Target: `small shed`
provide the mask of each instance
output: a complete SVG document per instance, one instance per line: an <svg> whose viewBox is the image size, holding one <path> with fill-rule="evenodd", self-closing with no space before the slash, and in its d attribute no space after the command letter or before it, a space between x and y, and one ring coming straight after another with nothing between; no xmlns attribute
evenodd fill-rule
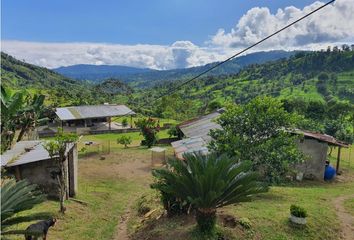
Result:
<svg viewBox="0 0 354 240"><path fill-rule="evenodd" d="M26 179L31 183L36 184L40 187L40 189L50 197L57 198L59 193L58 191L57 180L53 177L53 173L58 171L56 160L51 159L48 153L44 147L42 141L20 141L13 146L13 148L5 152L1 156L1 167L4 167L9 172L14 174L17 180ZM65 165L66 171L68 191L65 197L73 197L77 193L78 187L78 181L77 177L78 173L78 155L76 143L70 143L67 148Z"/></svg>
<svg viewBox="0 0 354 240"><path fill-rule="evenodd" d="M301 135L304 137L298 142L299 149L308 157L304 163L298 165L297 169L304 174L304 178L314 179L319 180L323 180L324 178L325 167L327 159L328 151L328 146L333 146L338 147L338 152L336 164L336 171L338 175L339 173L341 148L345 147L346 149L349 145L336 139L332 136L325 134L296 129L293 133Z"/></svg>
<svg viewBox="0 0 354 240"><path fill-rule="evenodd" d="M131 110L131 109L124 105L110 104L104 104L100 105L75 106L56 108L56 114L60 122L61 127L67 126L72 127L81 127L86 128L95 126L95 124L106 122L108 123L108 130L112 130L112 123L111 118L114 117L126 116L130 116L131 119L130 124L132 127L132 116L135 115L135 112Z"/></svg>

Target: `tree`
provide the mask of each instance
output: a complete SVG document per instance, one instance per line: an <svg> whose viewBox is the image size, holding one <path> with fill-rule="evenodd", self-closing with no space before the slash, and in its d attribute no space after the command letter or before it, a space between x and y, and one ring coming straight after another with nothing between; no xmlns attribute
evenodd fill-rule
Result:
<svg viewBox="0 0 354 240"><path fill-rule="evenodd" d="M50 217L49 213L41 212L43 213L35 213L18 216L17 214L27 210L32 209L36 205L44 201L46 197L38 190L36 185L30 184L26 180L22 180L17 182L14 180L2 180L1 191L1 238L3 239L5 235L22 234L30 233L25 230L14 230L13 228L18 224L28 222L35 220L42 220ZM32 232L31 234L35 235L40 233Z"/></svg>
<svg viewBox="0 0 354 240"><path fill-rule="evenodd" d="M44 105L43 107L45 96L43 95L39 95L35 94L32 98L29 98L26 105L22 110L18 112L17 125L20 130L17 140L17 142L21 141L25 133L26 133L30 130L35 128L38 122L46 120L47 119L40 119L40 115L44 109Z"/></svg>
<svg viewBox="0 0 354 240"><path fill-rule="evenodd" d="M66 153L68 145L78 140L76 134L69 134L65 133L60 129L58 129L58 132L54 139L54 140L47 141L44 145L44 147L48 152L52 160L55 160L58 168L58 170L52 172L53 177L57 179L58 185L58 189L60 205L60 212L65 214L66 207L65 209L64 202L67 191L66 176L65 160L66 162Z"/></svg>
<svg viewBox="0 0 354 240"><path fill-rule="evenodd" d="M271 183L277 183L283 180L288 172L291 165L300 162L303 157L300 150L296 147L296 137L286 130L293 127L297 119L295 115L287 113L283 108L279 100L268 97L258 97L243 105L237 105L229 106L225 112L220 116L217 122L221 125L222 129L211 130L211 134L212 140L209 146L211 150L220 154L225 153L231 156L235 156L238 162L250 160L252 163L253 170L257 170L263 175L263 179Z"/></svg>
<svg viewBox="0 0 354 240"><path fill-rule="evenodd" d="M7 150L10 148L14 138L16 129L16 121L17 115L24 103L24 91L18 92L13 94L2 86L1 87L1 153Z"/></svg>
<svg viewBox="0 0 354 240"><path fill-rule="evenodd" d="M172 159L168 161L168 168L153 170L153 176L157 179L156 183L152 184L152 188L159 190L163 194L169 194L192 204L196 211L196 218L198 226L198 230L204 234L213 235L216 221L216 214L217 208L233 204L250 200L252 195L267 191L267 187L257 182L258 176L255 172L250 172L251 165L248 162L236 163L235 159L230 158L226 155L217 156L216 154L205 155L197 154L184 154L185 161L181 161L177 159Z"/></svg>
<svg viewBox="0 0 354 240"><path fill-rule="evenodd" d="M144 146L148 146L148 148L152 147L157 141L158 140L157 135L160 129L159 123L157 120L150 118L142 118L144 119L140 119L134 123L140 129L141 133L142 136L143 134L144 140L140 143Z"/></svg>
<svg viewBox="0 0 354 240"><path fill-rule="evenodd" d="M132 138L129 136L124 135L122 136L117 139L117 143L123 145L124 145L125 148L128 148L128 145L132 143Z"/></svg>
<svg viewBox="0 0 354 240"><path fill-rule="evenodd" d="M35 95L32 97L24 91L18 92L13 94L8 90L1 86L1 152L7 150L10 148L14 138L16 129L20 129L17 141L21 141L25 133L34 128L39 121L39 117L43 109L43 105L45 97L44 95Z"/></svg>

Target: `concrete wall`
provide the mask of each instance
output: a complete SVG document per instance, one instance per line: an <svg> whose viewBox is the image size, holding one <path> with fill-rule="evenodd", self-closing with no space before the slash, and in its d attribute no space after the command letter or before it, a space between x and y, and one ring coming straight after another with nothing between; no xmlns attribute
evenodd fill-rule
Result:
<svg viewBox="0 0 354 240"><path fill-rule="evenodd" d="M299 149L306 155L307 159L303 163L298 165L297 168L300 172L304 173L304 179L310 179L323 180L324 178L325 164L327 157L328 143L320 142L314 139L305 139L298 143Z"/></svg>
<svg viewBox="0 0 354 240"><path fill-rule="evenodd" d="M57 164L55 160L48 159L46 160L35 162L13 167L11 169L15 174L15 175L21 179L27 179L31 183L37 184L44 194L45 192L49 198L58 198L59 194L58 190L57 179L53 179L50 172L54 171L58 171ZM75 144L71 151L69 151L67 159L64 163L66 171L66 181L68 188L66 197L74 197L77 192L78 188L78 182L77 178L78 174L78 158L77 145Z"/></svg>
<svg viewBox="0 0 354 240"><path fill-rule="evenodd" d="M57 184L57 180L52 178L50 172L54 170L58 170L56 163L52 160L37 161L39 162L29 163L24 165L16 166L14 168L18 167L21 180L22 179L27 179L31 183L37 184L42 191L48 195L48 197L54 198L58 198L59 194Z"/></svg>
<svg viewBox="0 0 354 240"><path fill-rule="evenodd" d="M76 194L78 190L78 155L77 146L75 143L75 145L68 155L69 173L68 175L69 179L69 193L68 193L70 197L74 197Z"/></svg>

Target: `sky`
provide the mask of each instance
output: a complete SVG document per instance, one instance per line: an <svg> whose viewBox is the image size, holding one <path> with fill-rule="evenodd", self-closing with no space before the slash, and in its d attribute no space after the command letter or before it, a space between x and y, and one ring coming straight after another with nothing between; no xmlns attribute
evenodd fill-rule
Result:
<svg viewBox="0 0 354 240"><path fill-rule="evenodd" d="M27 62L50 68L79 64L103 64L166 69L191 67L222 60L243 48L259 40L324 3L311 0L254 0L250 1L238 0L151 0L147 1L129 0L100 0L73 0L1 0L1 46L3 51ZM283 33L268 41L252 51L279 49L289 50L296 49L319 49L335 43L354 43L354 0L338 0L334 3Z"/></svg>

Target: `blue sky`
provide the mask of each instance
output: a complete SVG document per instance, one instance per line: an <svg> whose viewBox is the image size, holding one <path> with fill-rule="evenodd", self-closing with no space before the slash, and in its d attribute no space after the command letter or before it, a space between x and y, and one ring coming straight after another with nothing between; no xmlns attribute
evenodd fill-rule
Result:
<svg viewBox="0 0 354 240"><path fill-rule="evenodd" d="M123 1L103 0L2 0L1 29L2 50L18 58L34 64L52 68L77 64L97 64L120 65L158 69L169 69L196 66L225 59L237 51L258 41L323 4L325 2L309 0L191 0L127 0ZM300 23L260 45L251 51L281 49L285 50L302 49L320 49L338 43L354 43L354 7L353 0L337 0L336 2Z"/></svg>
<svg viewBox="0 0 354 240"><path fill-rule="evenodd" d="M315 1L312 0L289 1L285 0L253 0L249 1L241 0L237 1L233 0L216 1L204 0L152 0L96 1L88 0L84 1L72 0L2 0L2 39L54 42L104 42L126 44L146 43L151 44L171 44L177 40L188 40L199 45L203 44L207 37L214 34L220 28L230 29L234 26L236 21L252 7L269 7L272 13L281 8L291 5L301 8Z"/></svg>

